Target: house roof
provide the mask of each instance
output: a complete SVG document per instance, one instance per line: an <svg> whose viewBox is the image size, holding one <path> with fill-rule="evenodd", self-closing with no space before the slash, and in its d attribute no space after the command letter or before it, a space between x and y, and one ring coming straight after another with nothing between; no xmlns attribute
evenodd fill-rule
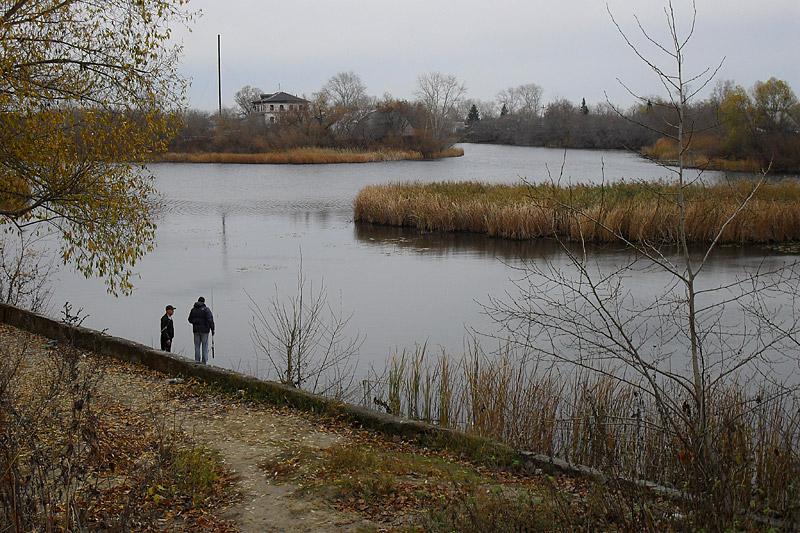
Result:
<svg viewBox="0 0 800 533"><path fill-rule="evenodd" d="M261 98L253 102L253 104L274 103L308 103L308 101L304 99L285 92L280 91L276 93L261 94Z"/></svg>

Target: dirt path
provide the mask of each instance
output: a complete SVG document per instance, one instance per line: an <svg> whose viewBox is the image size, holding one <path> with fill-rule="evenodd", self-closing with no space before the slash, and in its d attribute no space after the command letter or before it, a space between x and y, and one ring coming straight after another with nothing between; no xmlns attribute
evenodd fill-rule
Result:
<svg viewBox="0 0 800 533"><path fill-rule="evenodd" d="M171 531L221 533L243 532L423 531L544 531L585 529L585 524L615 524L614 517L622 516L628 509L607 506L626 502L584 480L517 471L492 454L481 457L451 449L433 449L309 413L249 401L238 395L218 392L200 382L178 380L140 367L84 352L0 324L0 399L12 407L4 422L18 450L12 455L32 460L34 447L40 471L70 460L81 467L68 483L78 489L61 509L81 508L82 523L96 525L97 530ZM63 492L51 472L39 482L57 499Z"/></svg>
<svg viewBox="0 0 800 533"><path fill-rule="evenodd" d="M142 531L264 532L403 531L419 527L436 531L494 531L505 515L507 507L516 505L521 517L533 512L525 502L540 504L544 480L469 462L466 455L450 450L434 450L314 414L245 400L235 394L221 393L200 382L177 380L139 366L84 352L80 353L0 324L0 355L16 351L24 356L18 383L34 390L63 382L65 373L53 370L67 362L73 373L87 376L96 385L91 386L92 425L92 456L80 460L105 482L91 517L97 524L118 524L121 509L134 509ZM67 393L66 418L60 416L57 426L79 409ZM60 436L56 428L44 437ZM472 521L458 525L464 515ZM485 524L478 523L487 515L491 519Z"/></svg>
<svg viewBox="0 0 800 533"><path fill-rule="evenodd" d="M236 475L240 498L225 510L225 518L232 519L242 532L310 532L376 530L378 526L354 514L348 514L334 509L320 498L300 493L297 485L290 483L276 483L259 465L285 450L300 447L313 450L321 450L343 442L347 437L320 429L300 414L289 410L260 405L255 406L210 394L197 394L198 385L172 384L163 376L128 365L114 363L108 370L102 390L130 408L142 412L151 412L179 425L197 442L219 451L225 463Z"/></svg>

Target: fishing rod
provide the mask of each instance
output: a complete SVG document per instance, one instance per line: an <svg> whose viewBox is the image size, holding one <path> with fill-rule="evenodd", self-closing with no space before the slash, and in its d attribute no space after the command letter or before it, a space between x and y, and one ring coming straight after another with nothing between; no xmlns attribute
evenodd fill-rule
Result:
<svg viewBox="0 0 800 533"><path fill-rule="evenodd" d="M216 358L215 357L215 350L214 335L212 331L211 340L211 349L212 359ZM213 288L212 287L211 294L211 302L212 312L215 307L214 302Z"/></svg>

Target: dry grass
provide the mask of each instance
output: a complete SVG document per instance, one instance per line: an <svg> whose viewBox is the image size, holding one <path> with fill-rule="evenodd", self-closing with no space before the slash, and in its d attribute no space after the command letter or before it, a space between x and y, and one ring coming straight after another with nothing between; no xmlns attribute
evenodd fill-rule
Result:
<svg viewBox="0 0 800 533"><path fill-rule="evenodd" d="M169 152L158 156L156 160L160 162L193 163L271 164L324 164L357 163L410 160L424 160L422 153L410 150L395 150L385 149L370 151L324 148L306 147L278 151L259 153L225 153L215 152L181 153ZM462 148L452 148L436 153L429 159L434 159L463 156L464 152Z"/></svg>
<svg viewBox="0 0 800 533"><path fill-rule="evenodd" d="M264 473L278 483L292 482L300 488L298 494L316 494L323 497L339 510L353 511L384 523L403 523L421 511L438 507L439 500L458 493L461 486L485 485L495 482L489 473L457 460L455 456L424 451L411 444L400 441L394 442L368 432L350 433L350 439L321 450L298 446L294 443L278 454L268 458L259 464ZM523 478L512 478L518 483Z"/></svg>
<svg viewBox="0 0 800 533"><path fill-rule="evenodd" d="M721 138L710 135L697 135L692 140L691 150L686 154L685 164L690 167L736 172L759 172L762 168L761 163L754 159L732 159L713 156L723 152ZM659 161L668 163L677 162L679 154L678 144L673 140L666 138L660 138L651 146L646 147L641 151L645 156Z"/></svg>
<svg viewBox="0 0 800 533"><path fill-rule="evenodd" d="M655 402L630 385L599 375L564 376L552 371L539 371L527 360L509 352L490 356L475 345L462 359L450 360L444 355L430 359L422 349L394 356L386 376L371 381L368 401L382 389L396 413L438 424L508 443L513 447L562 458L574 463L593 466L616 475L649 480L692 492L696 478L690 452L673 432L663 428ZM800 414L798 400L789 396L754 406L752 398L770 398L775 391L769 389L749 390L732 381L709 397L712 436L718 512L731 516L744 508L779 517L792 523L800 522L800 454ZM422 394L416 384L420 381L426 384Z"/></svg>
<svg viewBox="0 0 800 533"><path fill-rule="evenodd" d="M231 475L218 453L193 443L175 422L154 409L142 410L132 409L109 394L107 379L115 369L110 362L92 358L66 342L41 344L43 339L25 335L7 326L0 326L0 470L0 524L8 526L2 531L216 531L221 533L233 530L232 525L217 515L220 504L233 498Z"/></svg>
<svg viewBox="0 0 800 533"><path fill-rule="evenodd" d="M477 533L507 533L569 530L568 525L558 513L558 507L550 501L544 501L526 492L504 490L500 485L489 489L483 488L449 502L440 509L423 515L418 527L409 528L409 532L448 533L460 531L467 531ZM594 526L600 525L595 521Z"/></svg>
<svg viewBox="0 0 800 533"><path fill-rule="evenodd" d="M675 201L676 187L668 184L639 182L607 185L578 185L567 188L548 184L532 185L497 185L474 182L441 182L432 184L412 183L367 186L359 192L354 205L355 221L387 225L414 227L424 231L464 231L511 239L524 240L557 236L565 240L605 243L619 241L621 237L628 240L658 243L674 243L677 237L678 211ZM800 241L800 181L786 180L763 184L745 209L723 231L720 243L764 243ZM684 188L688 204L686 218L687 239L691 242L710 242L725 222L751 192L754 183L745 180L708 186L692 185Z"/></svg>
<svg viewBox="0 0 800 533"><path fill-rule="evenodd" d="M464 155L464 151L463 148L457 147L452 147L438 152L434 152L430 158L431 159L438 159L454 157L460 157Z"/></svg>

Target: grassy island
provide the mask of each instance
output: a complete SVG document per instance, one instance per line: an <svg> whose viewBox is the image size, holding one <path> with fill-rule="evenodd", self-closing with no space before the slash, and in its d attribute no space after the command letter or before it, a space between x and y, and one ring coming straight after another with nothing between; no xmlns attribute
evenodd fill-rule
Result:
<svg viewBox="0 0 800 533"><path fill-rule="evenodd" d="M668 244L676 242L678 211L675 203L676 187L670 184L641 182L561 187L548 184L532 185L499 185L474 182L440 182L431 184L411 183L367 186L359 192L354 205L354 219L359 222L418 228L423 231L461 231L519 240L558 236L563 239L602 243L619 241L620 236L629 240ZM723 231L720 242L732 244L800 242L800 182L787 180L762 184L742 211ZM708 186L692 185L684 189L688 205L686 230L689 241L699 243L711 241L725 222L753 190L754 182L738 181Z"/></svg>
<svg viewBox="0 0 800 533"><path fill-rule="evenodd" d="M389 161L438 159L450 157L459 157L464 155L463 149L454 147L425 156L422 152L411 150L395 150L389 149L369 150L340 149L309 147L305 147L258 153L210 152L169 152L159 155L155 160L159 162L192 163L274 164L318 164L363 163Z"/></svg>

